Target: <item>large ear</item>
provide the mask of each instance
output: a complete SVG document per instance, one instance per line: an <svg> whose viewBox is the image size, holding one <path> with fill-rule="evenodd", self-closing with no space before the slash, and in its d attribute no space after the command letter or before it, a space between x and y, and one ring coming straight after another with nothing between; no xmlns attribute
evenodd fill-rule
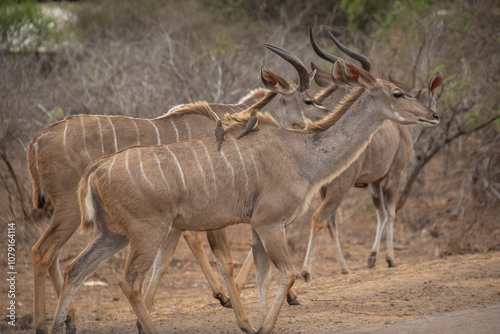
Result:
<svg viewBox="0 0 500 334"><path fill-rule="evenodd" d="M360 75L352 63L345 61L344 64L344 70L346 79L349 85L354 86L359 81L360 77Z"/></svg>
<svg viewBox="0 0 500 334"><path fill-rule="evenodd" d="M349 85L346 79L344 71L344 62L343 60L339 60L335 62L333 67L331 76L335 84L340 87L349 87Z"/></svg>
<svg viewBox="0 0 500 334"><path fill-rule="evenodd" d="M291 89L291 88L287 81L278 75L272 72L264 66L262 66L261 71L261 78L263 83L265 87L272 91L283 94L288 93Z"/></svg>
<svg viewBox="0 0 500 334"><path fill-rule="evenodd" d="M439 87L442 85L443 81L443 77L441 73L438 73L434 75L434 76L430 81L428 87L428 88L432 93L434 95Z"/></svg>
<svg viewBox="0 0 500 334"><path fill-rule="evenodd" d="M390 82L391 82L401 89L406 93L409 95L412 95L413 91L411 88L401 81L400 81L392 76L393 75L389 75L389 78Z"/></svg>
<svg viewBox="0 0 500 334"><path fill-rule="evenodd" d="M315 82L321 87L325 88L332 84L332 78L331 74L327 71L319 67L312 62L311 63L311 68L316 71L316 75L314 77Z"/></svg>
<svg viewBox="0 0 500 334"><path fill-rule="evenodd" d="M317 73L317 70L313 70L313 71L309 73L309 81L308 88L315 77Z"/></svg>
<svg viewBox="0 0 500 334"><path fill-rule="evenodd" d="M346 72L349 74L353 74L355 77L354 73L355 71L368 86L372 86L376 84L377 82L375 78L367 71L351 63L347 62L346 63Z"/></svg>

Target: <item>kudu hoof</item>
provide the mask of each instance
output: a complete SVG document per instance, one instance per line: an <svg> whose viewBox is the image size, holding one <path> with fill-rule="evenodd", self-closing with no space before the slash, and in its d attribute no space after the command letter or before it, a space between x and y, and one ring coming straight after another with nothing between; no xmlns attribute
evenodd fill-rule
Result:
<svg viewBox="0 0 500 334"><path fill-rule="evenodd" d="M227 300L225 303L223 300L219 300L221 305L226 308L228 308L232 309L232 307L231 300Z"/></svg>
<svg viewBox="0 0 500 334"><path fill-rule="evenodd" d="M389 260L386 260L388 264L388 268L391 268L396 267L396 264L394 260L387 259Z"/></svg>
<svg viewBox="0 0 500 334"><path fill-rule="evenodd" d="M224 300L224 297L222 293L218 293L215 297L220 303L223 307L228 308L232 308L231 300L230 299Z"/></svg>
<svg viewBox="0 0 500 334"><path fill-rule="evenodd" d="M293 299L288 296L287 297L287 302L288 304L293 306L297 305L301 305L300 302L299 302L297 297L296 297Z"/></svg>
<svg viewBox="0 0 500 334"><path fill-rule="evenodd" d="M144 334L143 329L142 331L142 326L139 321L136 321L136 324L138 331L139 334Z"/></svg>
<svg viewBox="0 0 500 334"><path fill-rule="evenodd" d="M367 264L368 268L373 268L375 264L376 260L376 255L377 255L376 253L372 253L368 259Z"/></svg>
<svg viewBox="0 0 500 334"><path fill-rule="evenodd" d="M76 326L73 324L71 324L71 320L72 320L70 316L68 314L66 321L65 320L66 330L66 334L76 334Z"/></svg>
<svg viewBox="0 0 500 334"><path fill-rule="evenodd" d="M306 270L303 270L301 273L302 276L305 282L310 283L312 279L312 277L310 273Z"/></svg>

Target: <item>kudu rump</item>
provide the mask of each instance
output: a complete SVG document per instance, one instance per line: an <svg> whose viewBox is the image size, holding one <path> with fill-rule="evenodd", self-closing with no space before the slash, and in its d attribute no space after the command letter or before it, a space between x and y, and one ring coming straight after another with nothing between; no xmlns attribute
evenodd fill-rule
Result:
<svg viewBox="0 0 500 334"><path fill-rule="evenodd" d="M250 133L239 140L234 139L243 129L246 123L242 117L227 128L226 138L220 152L215 151L217 144L215 137L160 146L133 147L97 161L88 167L80 182L79 195L83 229L96 228L96 236L83 252L67 267L55 317L52 333L64 333L64 322L72 297L80 285L113 254L130 244L130 251L120 284L146 333L158 332L149 316L142 297L143 282L155 259L158 250L172 228L179 230L213 230L239 223L249 223L252 227L252 245L260 291L269 273L270 260L278 269L282 276L282 284L273 304L260 329L259 333L271 333L287 293L295 281L295 271L286 244L285 227L307 208L310 198L323 186L339 175L362 153L372 136L387 119L403 124L417 124L428 126L439 124L437 114L389 82L375 78L366 71L346 62L337 61L334 66L333 76L337 84L350 86L354 89L340 106L321 121L308 123L304 130L281 129L271 116L259 116L259 131ZM232 272L224 272L233 308L241 302L235 288ZM243 319L238 319L238 326L246 333L256 332L245 315ZM223 251L213 253L224 264ZM261 301L261 312L266 312L265 303ZM259 291L259 296L265 296L265 292Z"/></svg>
<svg viewBox="0 0 500 334"><path fill-rule="evenodd" d="M268 90L255 90L236 105L210 104L208 111L203 104L194 104L178 107L174 110L160 117L152 119L142 119L119 116L72 116L51 125L36 135L29 144L27 161L33 189L33 204L35 208L43 206L46 200L51 200L54 210L50 224L36 244L32 247L35 327L37 333L47 333L45 301L45 280L48 271L57 294L61 291L62 279L59 264L59 256L62 248L79 226L80 214L77 197L78 182L85 168L94 161L103 156L133 145L157 145L213 136L217 118L224 119L224 114L239 112L250 107L270 111L276 119L286 127L303 126L304 118L319 119L326 115L326 110L319 105L306 89L296 90L297 84L288 82L263 66L261 73L262 81ZM206 276L215 296L225 305L229 305L229 300L213 272L204 252L201 241L201 235L186 232L184 236ZM269 48L289 61L298 71L300 88L307 88L311 79L302 62L285 50L270 45ZM75 310L70 308L67 325L70 330L75 330ZM207 117L200 116L199 109L208 112ZM158 282L153 281L151 291L155 291ZM171 254L161 254L171 258L174 248L170 247ZM264 108L269 101L273 101L269 107ZM167 265L163 265L162 270L166 270ZM287 105L286 109L280 105Z"/></svg>

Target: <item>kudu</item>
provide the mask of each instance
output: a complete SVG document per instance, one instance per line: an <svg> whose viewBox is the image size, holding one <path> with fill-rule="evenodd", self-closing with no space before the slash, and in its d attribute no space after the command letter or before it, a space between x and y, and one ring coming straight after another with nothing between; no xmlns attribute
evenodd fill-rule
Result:
<svg viewBox="0 0 500 334"><path fill-rule="evenodd" d="M210 104L213 119L201 116L189 110L198 108L197 104L176 107L168 113L160 117L152 119L142 119L118 116L98 116L92 115L72 116L51 125L37 134L29 145L27 161L33 189L33 204L35 208L42 207L46 200L50 200L54 209L50 224L36 244L32 247L35 328L38 333L47 333L45 301L45 279L48 271L57 294L59 294L62 284L62 277L59 265L59 256L62 248L78 227L80 213L77 198L78 181L86 167L100 157L114 153L121 149L134 145L157 145L213 136L214 118L224 119L224 114L239 112L251 106L259 109L272 99L286 100L289 109L273 108L274 117L286 127L294 127L304 123L304 116L314 119L319 119L326 115L326 110L316 103L307 90L301 91L294 89L294 83L289 84L282 78L264 67L261 71L261 77L268 90L254 90L236 105ZM229 305L224 289L213 272L202 246L202 234L185 232L184 236L193 253L203 269L215 297L224 305ZM306 87L311 79L303 65L298 63L296 57L279 48L268 46L275 52L286 58L299 72L299 85ZM69 330L75 330L75 312L73 306L69 313L67 325Z"/></svg>
<svg viewBox="0 0 500 334"><path fill-rule="evenodd" d="M374 243L368 261L368 268L374 266L379 249L383 229L387 224L387 241L386 260L389 267L395 266L393 246L393 227L396 211L396 205L405 167L413 156L413 144L422 128L418 126L408 127L392 122L386 122L374 135L371 141L365 150L354 163L328 185L323 186L320 190L321 205L313 215L308 246L301 274L307 282L311 280L314 249L316 245L319 231L326 225L329 229L330 233L334 240L334 244L341 268L341 273L346 274L350 272L342 253L338 236L338 220L337 212L342 201L353 186L363 187L369 185L373 201L377 211L378 224ZM437 91L442 82L442 74L436 74L429 82L428 87L420 89L410 89L400 82L391 79L396 85L434 111L436 106ZM329 55L315 44L311 35L312 44L317 54L323 58L333 62L337 59ZM333 95L321 101L329 109L337 103ZM341 48L341 44L330 34L336 45ZM332 81L329 86L336 86ZM317 70L321 75L321 71Z"/></svg>
<svg viewBox="0 0 500 334"><path fill-rule="evenodd" d="M258 282L265 282L270 269L270 259L282 275L281 287L259 333L271 333L287 293L295 281L295 271L287 247L285 227L306 209L312 196L324 185L336 177L355 160L368 144L370 138L387 119L404 124L435 125L439 123L437 114L406 94L392 83L375 78L366 71L346 62L336 62L333 73L336 83L355 87L349 96L337 109L322 120L314 123L308 122L304 130L292 130L279 127L272 117L259 115L259 131L250 133L236 142L235 138L242 130L246 122L240 118L227 128L226 138L221 152L207 150L217 144L214 137L160 146L136 146L121 151L111 156L100 159L87 168L80 182L79 195L83 229L96 228L96 236L83 252L67 266L52 330L52 334L64 331L64 322L72 297L80 285L112 255L130 243L130 251L120 285L146 333L158 333L149 316L142 297L143 282L154 261L158 251L171 229L184 230L215 230L239 223L249 223L252 227L252 246L256 267ZM248 333L255 332L243 310L234 282L230 254L225 247L228 243L211 241L211 245L226 281L233 308L242 309L244 316L237 319L238 327ZM266 296L262 289L265 284L259 284L259 296Z"/></svg>

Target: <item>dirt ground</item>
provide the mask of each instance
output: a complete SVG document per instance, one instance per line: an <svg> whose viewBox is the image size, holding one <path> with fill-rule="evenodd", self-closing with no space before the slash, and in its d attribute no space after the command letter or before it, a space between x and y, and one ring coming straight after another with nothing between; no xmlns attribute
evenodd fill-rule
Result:
<svg viewBox="0 0 500 334"><path fill-rule="evenodd" d="M375 268L366 269L366 261L369 254L376 223L369 199L363 190L354 190L356 196L348 203L339 232L344 254L351 271L349 275L341 275L332 242L327 233L323 233L316 253L312 283L306 283L299 276L294 284L302 305L298 306L283 305L274 333L326 333L406 321L453 311L500 304L500 252L494 251L463 255L443 256L446 234L438 236L426 230L413 231L403 223L397 224L395 230L396 268L386 268L384 243ZM172 265L161 283L152 315L153 320L161 333L239 333L232 310L222 308L217 300L212 298L210 290L186 243L181 240ZM117 255L87 281L103 281L106 286L82 286L73 299L78 311L77 326L78 333L136 333L135 317L118 284L123 259ZM18 252L16 292L17 320L15 330L2 321L0 328L1 333L31 333L32 291L32 273L29 247L22 247ZM292 224L288 229L289 245L299 275L307 243L310 218L317 204L317 198L306 215ZM237 272L250 247L250 230L248 226L232 226L229 231ZM253 325L258 327L258 297L253 270L242 294L243 303ZM61 256L63 269L85 245L91 236L77 233L69 242ZM54 312L57 301L50 281L47 276L48 313ZM269 295L273 299L279 287L279 274L274 270ZM5 319L7 287L2 276L2 306L0 316ZM42 221L32 228L43 231L46 223ZM205 246L215 269L214 258Z"/></svg>

